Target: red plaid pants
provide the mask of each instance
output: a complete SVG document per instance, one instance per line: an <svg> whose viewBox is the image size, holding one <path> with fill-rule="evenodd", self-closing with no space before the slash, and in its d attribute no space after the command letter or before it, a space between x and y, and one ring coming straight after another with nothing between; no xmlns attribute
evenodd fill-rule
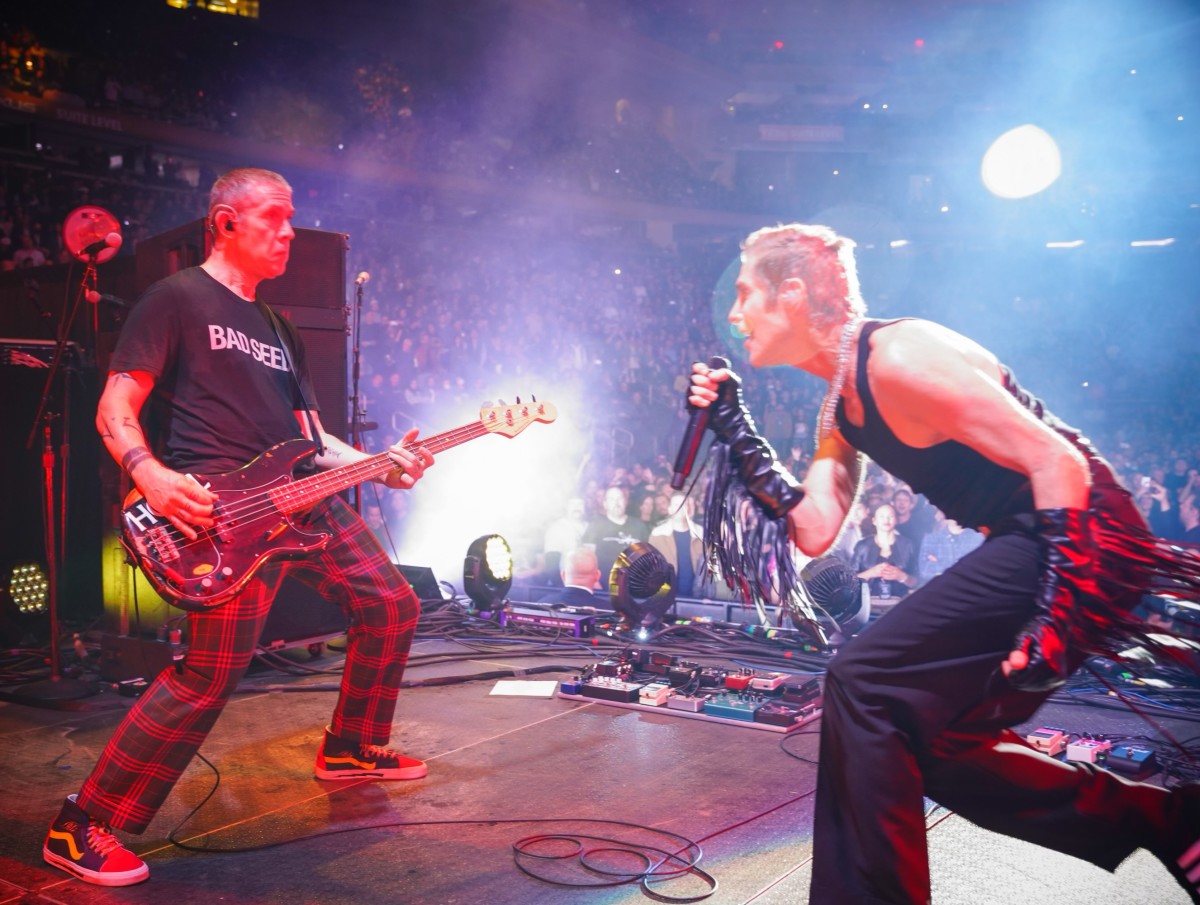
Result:
<svg viewBox="0 0 1200 905"><path fill-rule="evenodd" d="M275 595L285 574L298 578L344 609L349 622L347 655L340 692L330 726L336 735L370 744L386 744L390 737L397 696L419 615L419 603L408 582L358 515L338 497L323 502L303 521L306 530L330 532L333 536L324 549L296 562L267 563L237 598L208 611L189 614L190 644L181 671L165 669L137 701L113 735L79 794L78 803L89 815L131 833L143 832L206 737L250 664Z"/></svg>

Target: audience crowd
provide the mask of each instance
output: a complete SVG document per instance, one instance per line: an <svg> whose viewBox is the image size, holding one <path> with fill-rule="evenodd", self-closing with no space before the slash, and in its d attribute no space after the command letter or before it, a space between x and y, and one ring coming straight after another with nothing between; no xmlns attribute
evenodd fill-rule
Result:
<svg viewBox="0 0 1200 905"><path fill-rule="evenodd" d="M358 328L361 407L378 428L367 434L367 446L379 450L416 424L426 433L440 425L432 410L441 403L481 402L499 377L552 379L556 394L585 400L590 447L573 486L551 488L574 526L558 526L534 572L551 583L557 564L577 543L593 542L600 554L601 585L620 541L648 540L675 515L669 483L672 461L686 421L683 399L690 362L732 348L720 322L729 299L713 291L738 248L726 242L665 249L629 232L565 228L562 221L448 217L451 205L430 192L381 193L372 206L348 211L333 191L297 185L297 224L345 231L353 237L347 271L369 271ZM185 125L269 141L319 144L349 133L421 171L456 170L487 181L538 180L551 188L718 207L731 203L721 188L695 175L669 145L633 119L594 136L548 132L522 142L481 142L450 102L421 97L395 68L379 61L345 72L348 121L328 128L333 114L309 97L276 98L275 110L309 109L305 117L238 116L236 67L206 89L181 52L158 70L48 49L24 31L0 40L0 81L11 91L71 98L84 105L170 118ZM66 261L60 231L65 214L83 203L114 211L125 226L126 255L148 236L203 216L213 170L146 147L119 159L99 141L59 154L12 154L0 159L0 268L36 268ZM1158 534L1200 544L1200 419L1185 405L1166 397L1123 420L1104 423L1094 439L1117 468ZM885 548L909 550L886 589L918 587L978 542L874 465L867 471L862 498L833 552L861 565L880 548L875 532L885 531ZM803 475L810 455L812 424L824 387L799 372L743 370L748 401L765 434L795 474ZM388 510L365 513L379 529L404 517L405 494L391 494ZM1120 325L1093 318L1094 349L1104 348ZM874 583L881 577L877 561L859 572ZM268 57L263 65L285 67L285 60Z"/></svg>

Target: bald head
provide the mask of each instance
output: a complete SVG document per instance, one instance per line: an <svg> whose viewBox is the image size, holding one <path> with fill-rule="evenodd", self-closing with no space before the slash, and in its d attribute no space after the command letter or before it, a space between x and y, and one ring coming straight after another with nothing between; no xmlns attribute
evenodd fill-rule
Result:
<svg viewBox="0 0 1200 905"><path fill-rule="evenodd" d="M600 574L596 553L589 547L580 547L564 555L561 566L561 574L564 585L593 589L599 580Z"/></svg>

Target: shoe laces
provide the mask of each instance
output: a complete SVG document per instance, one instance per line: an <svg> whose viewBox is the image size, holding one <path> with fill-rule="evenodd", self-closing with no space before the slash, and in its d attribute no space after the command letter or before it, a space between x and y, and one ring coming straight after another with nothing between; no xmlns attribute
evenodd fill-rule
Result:
<svg viewBox="0 0 1200 905"><path fill-rule="evenodd" d="M108 825L99 821L93 821L89 823L87 834L87 842L100 856L105 857L114 850L122 847L120 842L112 833Z"/></svg>
<svg viewBox="0 0 1200 905"><path fill-rule="evenodd" d="M362 744L359 749L362 754L377 758L395 758L399 757L398 752L383 746L371 744Z"/></svg>

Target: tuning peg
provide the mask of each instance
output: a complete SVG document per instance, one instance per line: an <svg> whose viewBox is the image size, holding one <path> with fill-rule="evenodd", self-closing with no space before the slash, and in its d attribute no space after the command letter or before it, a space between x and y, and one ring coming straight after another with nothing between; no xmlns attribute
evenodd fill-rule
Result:
<svg viewBox="0 0 1200 905"><path fill-rule="evenodd" d="M520 395L515 398L515 404L519 406L521 403Z"/></svg>

